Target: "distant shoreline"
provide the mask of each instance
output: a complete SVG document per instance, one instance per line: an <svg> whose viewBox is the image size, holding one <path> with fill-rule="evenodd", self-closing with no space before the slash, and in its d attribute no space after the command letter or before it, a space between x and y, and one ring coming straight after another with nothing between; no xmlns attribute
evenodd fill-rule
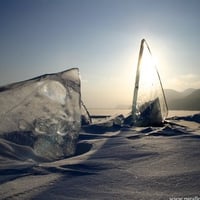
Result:
<svg viewBox="0 0 200 200"><path fill-rule="evenodd" d="M89 111L91 115L101 115L99 116L106 115L106 116L109 115L126 114L131 112L131 109L122 109L106 108L88 108L88 112ZM168 117L177 116L184 116L191 115L195 114L200 113L200 110L169 110L168 115Z"/></svg>

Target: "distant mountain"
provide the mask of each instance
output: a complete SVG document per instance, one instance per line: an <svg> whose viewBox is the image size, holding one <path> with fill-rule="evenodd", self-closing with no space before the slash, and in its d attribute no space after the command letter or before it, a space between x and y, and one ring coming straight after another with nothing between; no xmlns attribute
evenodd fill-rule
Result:
<svg viewBox="0 0 200 200"><path fill-rule="evenodd" d="M193 92L197 89L191 88L189 88L185 90L181 93L185 96L192 94L192 92Z"/></svg>
<svg viewBox="0 0 200 200"><path fill-rule="evenodd" d="M165 94L167 103L169 110L200 110L200 89L196 89L190 88L181 92L171 89L164 89ZM117 109L131 109L131 105L126 105L121 104L123 105L118 105L114 108Z"/></svg>
<svg viewBox="0 0 200 200"><path fill-rule="evenodd" d="M165 89L164 92L165 92L166 100L169 101L180 98L184 97L182 96L184 95L180 92L176 91L172 89Z"/></svg>
<svg viewBox="0 0 200 200"><path fill-rule="evenodd" d="M200 89L194 89L190 88L182 92L180 92L170 89L165 89L165 93L167 102L169 109L174 110L200 110Z"/></svg>

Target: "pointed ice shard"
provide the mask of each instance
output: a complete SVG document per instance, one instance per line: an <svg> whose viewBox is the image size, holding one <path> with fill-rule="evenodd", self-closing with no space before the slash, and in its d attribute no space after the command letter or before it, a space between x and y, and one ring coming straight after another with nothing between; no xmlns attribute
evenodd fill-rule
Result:
<svg viewBox="0 0 200 200"><path fill-rule="evenodd" d="M81 124L81 107L80 86L79 73L77 68L69 70L60 73L44 75L30 80L12 84L0 88L0 137L21 145L24 145L32 147L34 152L38 155L52 160L71 155L75 152L76 144Z"/></svg>
<svg viewBox="0 0 200 200"><path fill-rule="evenodd" d="M155 125L160 124L164 121L167 116L168 110L164 92L158 71L157 69L149 47L146 41L143 39L141 42L137 68L135 83L134 94L132 108L132 115L134 124L140 126Z"/></svg>
<svg viewBox="0 0 200 200"><path fill-rule="evenodd" d="M81 124L84 125L88 125L92 123L92 119L89 112L87 108L83 102L82 100L81 103L81 114L82 112L81 117Z"/></svg>

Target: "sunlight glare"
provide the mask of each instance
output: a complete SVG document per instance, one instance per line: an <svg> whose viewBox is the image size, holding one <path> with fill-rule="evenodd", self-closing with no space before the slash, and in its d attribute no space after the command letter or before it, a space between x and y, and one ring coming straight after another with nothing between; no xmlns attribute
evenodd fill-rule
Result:
<svg viewBox="0 0 200 200"><path fill-rule="evenodd" d="M144 46L144 49L142 57L140 70L140 74L142 74L141 79L143 80L139 80L142 82L142 87L148 87L146 88L147 90L150 85L151 87L157 82L155 81L157 78L157 73L155 68L156 64L155 65L155 60L151 54L146 46Z"/></svg>

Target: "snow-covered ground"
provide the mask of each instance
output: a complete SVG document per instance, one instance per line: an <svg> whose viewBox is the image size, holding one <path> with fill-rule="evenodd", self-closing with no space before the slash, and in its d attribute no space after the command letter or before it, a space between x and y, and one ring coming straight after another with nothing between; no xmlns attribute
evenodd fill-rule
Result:
<svg viewBox="0 0 200 200"><path fill-rule="evenodd" d="M76 156L53 162L42 162L35 158L23 161L18 159L16 155L20 153L19 157L28 152L21 152L20 148L9 149L9 156L2 153L9 147L4 143L0 143L1 154L0 163L0 180L1 184L0 189L0 199L70 199L132 199L174 199L178 198L182 199L187 198L196 199L200 198L200 120L200 114L196 114L195 116L179 117L170 118L163 127L149 127L115 128L117 129L102 128L96 129L88 127L85 132L83 129L80 134L77 149Z"/></svg>

